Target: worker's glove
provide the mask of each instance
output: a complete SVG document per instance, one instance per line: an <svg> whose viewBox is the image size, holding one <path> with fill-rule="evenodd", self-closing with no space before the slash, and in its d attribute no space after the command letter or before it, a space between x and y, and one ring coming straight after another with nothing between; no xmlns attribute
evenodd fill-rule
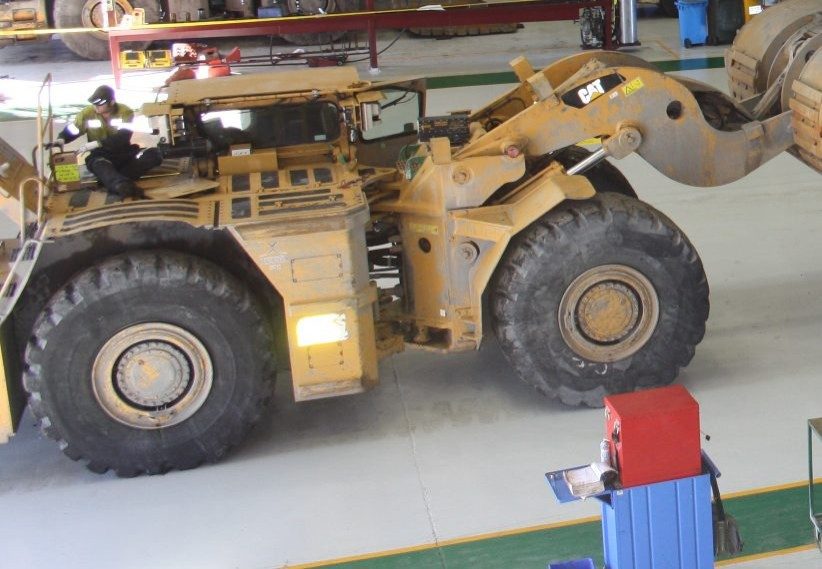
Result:
<svg viewBox="0 0 822 569"><path fill-rule="evenodd" d="M81 145L78 149L79 153L91 151L100 147L100 141L91 141Z"/></svg>
<svg viewBox="0 0 822 569"><path fill-rule="evenodd" d="M61 140L55 140L57 141L47 143L43 145L43 148L49 150L47 149L59 148L60 151L64 150L63 149L64 142Z"/></svg>

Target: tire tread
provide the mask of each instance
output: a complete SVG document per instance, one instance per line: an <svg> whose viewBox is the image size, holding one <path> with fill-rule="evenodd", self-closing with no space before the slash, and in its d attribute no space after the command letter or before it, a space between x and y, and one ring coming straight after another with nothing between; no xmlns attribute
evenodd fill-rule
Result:
<svg viewBox="0 0 822 569"><path fill-rule="evenodd" d="M256 312L250 293L234 279L230 281L225 272L210 263L184 254L167 251L133 252L112 258L84 272L56 293L36 322L26 350L26 363L23 376L24 385L29 394L29 405L44 435L56 441L66 455L73 460L84 461L89 470L100 474L114 468L118 476L127 477L193 468L205 462L217 462L244 439L247 433L260 419L271 398L275 366L269 331ZM51 417L56 411L42 395L48 378L44 377L42 362L48 346L48 336L65 316L79 307L86 299L93 300L116 291L127 290L128 282L139 278L143 281L166 282L183 281L194 287L206 290L214 296L228 300L238 312L247 313L256 323L253 330L248 330L248 338L259 344L255 350L262 381L256 382L249 397L254 399L242 420L232 422L232 428L215 444L203 444L198 440L199 456L192 457L189 452L163 459L158 458L142 464L114 465L103 459L86 456L79 452L56 426Z"/></svg>
<svg viewBox="0 0 822 569"><path fill-rule="evenodd" d="M560 399L564 404L597 407L602 406L602 398L611 391L604 386L579 390L555 377L546 377L527 350L524 335L515 313L518 297L515 285L526 282L540 258L552 250L573 242L573 234L599 228L606 229L620 216L625 216L630 224L658 236L664 236L677 255L678 262L688 267L684 273L691 276L691 282L681 284L693 288L693 298L697 299L692 308L694 325L682 326L673 351L655 354L661 361L658 372L651 377L639 376L625 385L626 390L671 383L694 356L695 346L704 338L706 320L709 312L708 285L698 253L687 238L670 219L643 202L616 193L602 193L587 201L567 201L524 230L512 243L506 256L498 268L493 283L491 303L495 329L502 349L522 380L547 396Z"/></svg>

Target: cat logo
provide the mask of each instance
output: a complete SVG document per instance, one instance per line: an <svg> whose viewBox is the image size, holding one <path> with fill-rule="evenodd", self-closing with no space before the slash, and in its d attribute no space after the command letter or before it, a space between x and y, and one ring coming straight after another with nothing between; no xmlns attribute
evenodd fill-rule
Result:
<svg viewBox="0 0 822 569"><path fill-rule="evenodd" d="M584 84L571 89L562 96L562 100L568 105L577 108L581 108L591 103L620 84L624 83L625 79L620 75L616 73L603 76Z"/></svg>
<svg viewBox="0 0 822 569"><path fill-rule="evenodd" d="M588 104L596 98L605 93L605 91L602 86L600 78L580 89L579 89L577 93L580 99L583 104Z"/></svg>

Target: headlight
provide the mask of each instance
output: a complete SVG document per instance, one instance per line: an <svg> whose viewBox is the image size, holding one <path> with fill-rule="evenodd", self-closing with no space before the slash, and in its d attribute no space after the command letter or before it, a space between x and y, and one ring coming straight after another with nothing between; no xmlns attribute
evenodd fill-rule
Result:
<svg viewBox="0 0 822 569"><path fill-rule="evenodd" d="M346 323L346 317L344 313L331 313L300 318L297 322L296 328L297 338L297 345L301 347L342 341L348 339L349 335Z"/></svg>

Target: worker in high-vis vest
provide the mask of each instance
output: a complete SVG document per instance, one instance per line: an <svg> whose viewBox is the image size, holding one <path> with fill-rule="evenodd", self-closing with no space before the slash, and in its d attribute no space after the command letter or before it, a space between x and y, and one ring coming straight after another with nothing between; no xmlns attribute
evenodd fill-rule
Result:
<svg viewBox="0 0 822 569"><path fill-rule="evenodd" d="M85 161L86 165L108 192L124 197L139 198L143 195L134 182L148 171L162 163L162 157L158 149L154 148L143 149L131 142L132 131L124 127L132 122L135 113L126 105L116 102L113 89L105 84L96 89L88 100L90 105L82 109L76 116L57 136L58 144L72 141L85 134L89 141L83 148L90 151Z"/></svg>

